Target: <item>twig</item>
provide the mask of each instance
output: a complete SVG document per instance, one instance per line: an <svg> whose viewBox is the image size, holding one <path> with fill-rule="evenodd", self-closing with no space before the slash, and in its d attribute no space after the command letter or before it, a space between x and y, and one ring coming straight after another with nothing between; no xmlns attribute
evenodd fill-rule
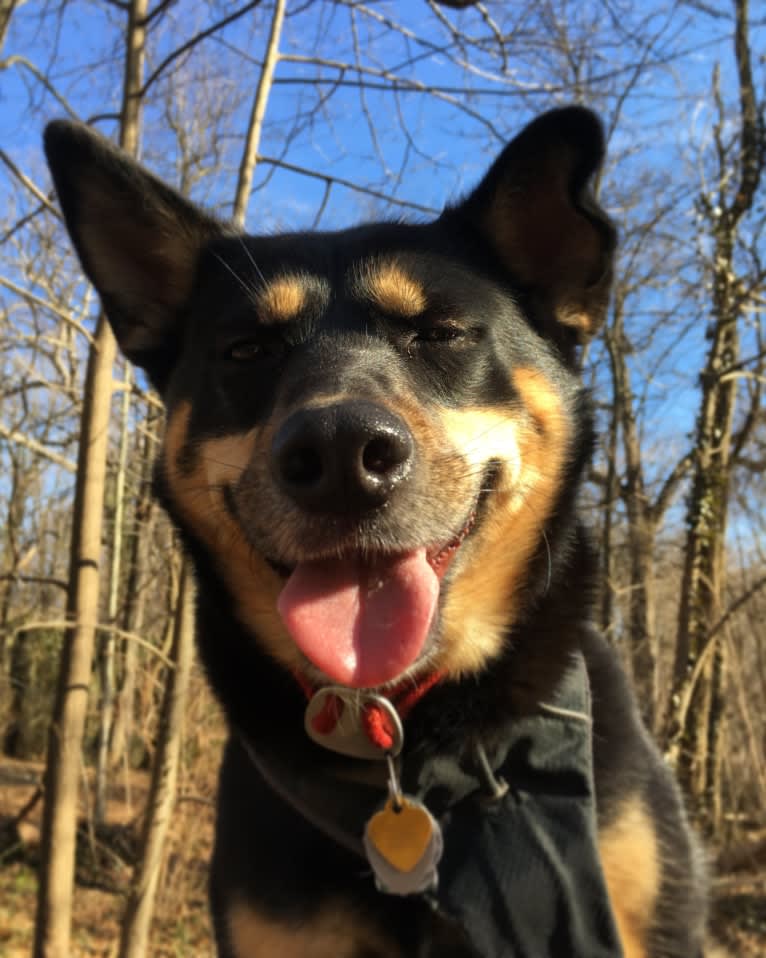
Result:
<svg viewBox="0 0 766 958"><path fill-rule="evenodd" d="M53 205L49 199L16 165L10 158L4 150L0 149L0 158L11 171L16 178L33 194L38 201L44 205L47 210L61 220L62 216L58 209Z"/></svg>
<svg viewBox="0 0 766 958"><path fill-rule="evenodd" d="M435 208L419 204L413 201L402 200L369 187L364 187L349 180L303 167L272 157L258 155L258 162L276 166L298 174L321 180L327 183L333 183L363 194L369 195L393 205L412 209L432 215L437 215L442 211Z"/></svg>
<svg viewBox="0 0 766 958"><path fill-rule="evenodd" d="M145 99L146 94L149 89L171 63L187 52L203 40L232 23L260 4L261 0L252 0L248 4L213 24L205 30L197 34L166 57L161 62L144 83L138 94L140 100Z"/></svg>
<svg viewBox="0 0 766 958"><path fill-rule="evenodd" d="M48 448L42 443L15 430L9 429L0 422L0 437L17 444L22 445L30 449L37 454L40 455L73 474L77 471L77 467L76 463L53 451Z"/></svg>

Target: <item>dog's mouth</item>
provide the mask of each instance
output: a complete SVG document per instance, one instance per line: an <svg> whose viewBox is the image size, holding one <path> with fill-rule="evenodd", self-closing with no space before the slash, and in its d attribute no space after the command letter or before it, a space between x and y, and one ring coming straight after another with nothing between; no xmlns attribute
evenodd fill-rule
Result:
<svg viewBox="0 0 766 958"><path fill-rule="evenodd" d="M463 544L475 529L493 481L482 483L483 489L460 531L446 542L434 547L423 546L391 554L354 553L337 557L314 558L299 563L291 570L278 599L278 610L293 640L309 661L334 682L356 688L368 688L387 684L397 679L414 666L424 651L437 611L442 581Z"/></svg>

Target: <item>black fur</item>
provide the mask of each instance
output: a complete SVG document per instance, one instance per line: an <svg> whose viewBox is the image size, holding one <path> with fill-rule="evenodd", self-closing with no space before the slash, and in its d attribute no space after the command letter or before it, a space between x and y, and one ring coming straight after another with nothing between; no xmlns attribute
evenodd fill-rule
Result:
<svg viewBox="0 0 766 958"><path fill-rule="evenodd" d="M537 372L567 414L569 447L553 504L519 585L518 615L509 623L502 651L471 676L448 678L428 693L407 718L403 781L407 784L408 756L459 756L477 736L490 747L515 715L526 715L550 694L574 649L586 657L593 701L595 778L600 830L619 817L625 799L633 795L651 815L661 855L661 886L646 945L646 958L690 958L700 952L705 916L703 871L674 785L644 728L616 657L591 627L593 601L598 589L598 564L576 511L577 492L592 448L591 405L574 371L576 342L598 326L605 307L616 232L588 189L605 151L600 125L589 111L570 107L539 118L506 148L475 192L430 224L374 223L335 233L242 238L206 215L81 126L56 122L46 131L46 149L69 232L126 354L145 369L172 412L187 402L191 411L178 469L190 473L207 442L277 423L323 394L387 406L393 396L416 397L436 425L443 411L473 409L515 416L526 402L510 374L521 367ZM236 733L227 746L222 769L212 881L212 905L221 956L231 956L226 911L237 897L290 928L310 921L323 907L345 902L382 944L360 947L358 956L390 954L391 942L402 956L470 955L459 931L445 926L422 900L389 898L376 890L361 860L314 828L264 783L239 741L268 744L303 770L339 762L310 742L302 732L305 697L290 671L239 616L221 558L187 518L163 461L157 473L157 492L184 537L199 579L198 640L204 667ZM280 572L325 550L404 550L458 533L472 502L441 502L432 478L444 466L418 461L381 511L332 519L286 506L262 462L252 461L226 491L225 508L252 550ZM401 265L429 302L412 318L374 308L353 287L354 269L392 261ZM305 301L290 322L263 323L254 306L260 284L285 274L307 278ZM477 486L480 531L497 500L479 489L502 467L488 460ZM535 260L524 244L525 229L535 231L529 245L551 250L550 263ZM232 350L243 341L253 345L253 363L232 361ZM576 269L567 265L580 247L595 250ZM539 199L552 197L542 223L535 212ZM464 567L446 576L441 602ZM558 233L571 228L582 234L561 245ZM428 648L440 650L438 618ZM407 420L408 405L399 401L396 414ZM418 444L424 427L409 422ZM509 528L508 562L515 547Z"/></svg>

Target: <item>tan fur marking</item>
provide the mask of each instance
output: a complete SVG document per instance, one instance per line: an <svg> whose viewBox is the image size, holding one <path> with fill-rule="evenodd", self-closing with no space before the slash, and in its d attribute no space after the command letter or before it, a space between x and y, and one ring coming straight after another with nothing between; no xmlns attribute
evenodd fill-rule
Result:
<svg viewBox="0 0 766 958"><path fill-rule="evenodd" d="M599 835L598 845L610 899L623 947L625 958L649 958L648 937L660 884L660 868L656 834L644 804L638 796L632 796L623 806L616 820Z"/></svg>
<svg viewBox="0 0 766 958"><path fill-rule="evenodd" d="M308 298L308 292L305 278L298 275L284 275L271 280L257 293L257 307L264 320L275 322L288 322L295 318L307 304Z"/></svg>
<svg viewBox="0 0 766 958"><path fill-rule="evenodd" d="M467 544L466 564L450 587L443 613L443 638L444 658L440 665L453 676L479 671L501 652L507 627L519 613L524 574L539 543L542 529L549 516L569 449L569 425L557 393L540 372L521 368L512 374L525 409L513 415L493 409L451 410L442 417L449 440L475 471L493 458L502 462L504 468L482 525Z"/></svg>
<svg viewBox="0 0 766 958"><path fill-rule="evenodd" d="M386 261L369 266L364 272L360 284L362 294L372 301L383 312L409 318L422 314L427 309L427 301L425 293L421 285L404 271L402 267L395 263Z"/></svg>
<svg viewBox="0 0 766 958"><path fill-rule="evenodd" d="M365 954L378 955L382 958L397 958L401 952L390 942L384 942L369 925L365 924L347 907L340 904L325 908L307 921L291 926L266 918L242 901L235 903L228 912L228 922L231 945L236 958L338 958L352 958L364 950Z"/></svg>
<svg viewBox="0 0 766 958"><path fill-rule="evenodd" d="M237 479L249 461L258 437L255 430L236 436L208 440L196 447L192 469L181 470L178 464L179 456L186 446L190 406L189 402L182 402L169 416L162 456L170 493L189 526L210 550L234 600L237 616L248 628L257 634L264 650L292 670L304 664L300 653L288 634L276 609L277 598L283 584L278 575L247 543L238 525L230 515L223 501L222 486Z"/></svg>

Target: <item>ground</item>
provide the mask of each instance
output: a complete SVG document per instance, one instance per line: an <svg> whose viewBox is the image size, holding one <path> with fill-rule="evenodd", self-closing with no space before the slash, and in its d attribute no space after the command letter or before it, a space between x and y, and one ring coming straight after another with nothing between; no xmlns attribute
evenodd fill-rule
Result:
<svg viewBox="0 0 766 958"><path fill-rule="evenodd" d="M128 780L118 774L109 796L106 827L95 833L83 825L78 839L77 878L73 916L72 955L112 958L117 955L118 931L132 872L131 863L139 847L140 824L138 813L143 806L148 787L148 775L132 771ZM206 895L206 863L210 857L213 821L212 781L208 792L181 787L160 884L148 958L214 958ZM4 958L29 958L31 947L37 882L36 869L41 807L39 800L20 828L8 828L10 821L36 793L42 773L42 764L0 759L0 955Z"/></svg>
<svg viewBox="0 0 766 958"><path fill-rule="evenodd" d="M83 826L79 846L72 949L73 956L112 958L117 954L118 928L131 875L130 862L138 847L138 810L142 807L148 784L146 774L134 771L126 781L118 776L110 795L107 814L108 826L95 834ZM158 899L149 958L214 958L205 895L206 865L210 852L213 811L211 790L191 793L182 786ZM31 948L36 886L36 854L40 815L39 801L19 828L8 825L36 794L42 770L41 764L1 759L0 764L0 954L5 958L28 958ZM713 934L722 947L714 958L764 958L766 954L766 867L756 870L746 855L738 854L736 869L714 880Z"/></svg>

